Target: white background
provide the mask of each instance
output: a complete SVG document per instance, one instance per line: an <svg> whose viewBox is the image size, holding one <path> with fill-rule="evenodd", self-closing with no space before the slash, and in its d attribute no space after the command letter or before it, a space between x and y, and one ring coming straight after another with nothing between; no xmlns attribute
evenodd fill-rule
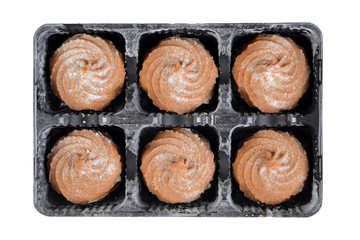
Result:
<svg viewBox="0 0 360 240"><path fill-rule="evenodd" d="M264 0L246 1L228 1L224 0L199 2L194 0L140 2L133 0L109 2L105 0L77 2L73 0L49 1L8 1L2 1L0 8L1 27L0 32L0 70L1 137L0 192L0 216L3 221L0 225L0 239L17 239L21 238L46 239L116 239L142 238L151 239L156 233L157 239L185 239L195 237L202 239L254 239L258 238L271 239L315 239L332 237L346 239L359 239L358 229L359 225L359 177L360 173L359 136L360 58L359 7L354 6L356 1L318 1L313 0L289 1ZM324 131L324 196L322 209L314 217L297 219L279 218L68 218L45 217L38 213L33 206L33 107L32 103L33 65L33 34L39 26L45 23L142 23L161 22L166 23L187 22L191 23L204 22L307 22L315 23L322 30L324 41L324 97L323 101Z"/></svg>

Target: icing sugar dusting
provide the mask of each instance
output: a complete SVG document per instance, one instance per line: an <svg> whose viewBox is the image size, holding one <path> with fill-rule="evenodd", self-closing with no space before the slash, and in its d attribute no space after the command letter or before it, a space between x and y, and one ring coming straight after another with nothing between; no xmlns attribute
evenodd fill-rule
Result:
<svg viewBox="0 0 360 240"><path fill-rule="evenodd" d="M78 34L68 40L58 48L51 59L51 75L52 87L56 88L55 90L63 101L71 108L75 110L86 110L84 109L101 110L107 106L114 97L121 89L124 83L125 71L122 58L111 42L99 38L84 34Z"/></svg>
<svg viewBox="0 0 360 240"><path fill-rule="evenodd" d="M145 91L157 106L162 110L174 111L180 114L192 111L202 104L207 103L212 95L212 91L217 77L216 66L211 56L203 46L199 42L189 39L171 38L163 41L149 53L144 62L142 70L140 72L140 84Z"/></svg>
<svg viewBox="0 0 360 240"><path fill-rule="evenodd" d="M291 39L278 36L279 35L267 35L263 34L257 36L235 60L233 71L233 76L239 87L239 91L244 99L252 105L264 112L272 113L276 113L282 110L288 110L294 108L305 91L308 86L309 74L307 65L307 61L303 52L300 47L295 44Z"/></svg>

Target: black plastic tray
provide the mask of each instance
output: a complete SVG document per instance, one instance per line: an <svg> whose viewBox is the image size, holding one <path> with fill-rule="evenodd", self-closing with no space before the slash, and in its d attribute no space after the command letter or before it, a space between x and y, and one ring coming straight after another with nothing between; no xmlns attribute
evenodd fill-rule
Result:
<svg viewBox="0 0 360 240"><path fill-rule="evenodd" d="M322 202L322 36L320 30L311 23L246 24L236 23L234 24L53 24L41 26L36 32L34 38L34 205L40 213L50 216L262 216L305 217L313 215L320 209ZM305 50L311 71L309 89L304 95L295 109L277 114L265 114L254 108L249 107L234 89L231 71L235 56L238 50L260 33L272 33L290 37ZM213 57L220 71L214 95L209 104L203 105L191 113L186 115L170 114L159 110L139 87L138 78L142 62L146 53L161 40L174 35L198 38ZM78 33L95 34L110 40L126 56L126 89L103 111L73 111L58 99L50 89L49 59L55 50L68 38ZM178 126L187 127L205 136L211 142L211 147L218 159L216 171L210 188L195 202L184 204L166 204L161 202L147 190L139 170L141 154L144 147L159 131ZM120 186L102 201L84 205L73 204L55 192L48 181L47 156L56 141L72 130L84 128L99 130L108 132L119 147L125 160L125 169ZM309 175L302 192L283 204L272 206L253 202L244 197L232 175L231 166L238 148L244 140L257 131L266 128L272 128L291 132L296 136L306 150L310 165Z"/></svg>

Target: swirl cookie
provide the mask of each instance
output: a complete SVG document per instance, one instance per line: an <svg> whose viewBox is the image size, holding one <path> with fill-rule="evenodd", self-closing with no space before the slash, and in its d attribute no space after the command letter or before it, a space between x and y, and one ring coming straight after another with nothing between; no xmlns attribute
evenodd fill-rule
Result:
<svg viewBox="0 0 360 240"><path fill-rule="evenodd" d="M162 110L174 112L180 114L191 112L201 105L208 103L213 94L214 87L218 76L218 70L214 62L212 57L199 41L194 39L173 37L162 41L148 54L143 63L140 73L140 84L142 88L157 107Z"/></svg>
<svg viewBox="0 0 360 240"><path fill-rule="evenodd" d="M101 111L123 90L125 75L124 60L118 51L111 42L103 39L97 36L92 36L84 34L79 34L70 38L66 41L58 48L50 59L51 87L55 94L66 104L73 110L90 110Z"/></svg>
<svg viewBox="0 0 360 240"><path fill-rule="evenodd" d="M161 132L148 144L143 152L140 167L145 182L150 192L157 196L158 200L168 203L184 203L193 201L199 198L202 193L208 188L210 182L213 178L215 168L214 155L210 149L210 146L207 140L188 129L182 128L177 128L172 130L166 130Z"/></svg>
<svg viewBox="0 0 360 240"><path fill-rule="evenodd" d="M99 132L88 130L76 130L59 140L53 148L48 156L49 162L49 180L55 190L62 195L69 201L78 204L84 204L100 200L106 196L111 192L118 181L121 173L122 164L122 160L117 148L113 141L108 137Z"/></svg>
<svg viewBox="0 0 360 240"><path fill-rule="evenodd" d="M261 130L250 137L237 152L236 159L233 165L233 176L238 183L241 190L246 197L256 202L260 202L272 205L278 204L284 202L292 196L298 194L302 189L308 173L308 160L304 149L295 137L286 132L270 130Z"/></svg>
<svg viewBox="0 0 360 240"><path fill-rule="evenodd" d="M309 85L309 76L310 72L304 52L293 40L276 35L265 35L263 34L258 36L237 56L232 70L232 74L242 98L251 106L255 107L265 113L276 113L282 110L290 110L297 106L299 100L307 89Z"/></svg>

